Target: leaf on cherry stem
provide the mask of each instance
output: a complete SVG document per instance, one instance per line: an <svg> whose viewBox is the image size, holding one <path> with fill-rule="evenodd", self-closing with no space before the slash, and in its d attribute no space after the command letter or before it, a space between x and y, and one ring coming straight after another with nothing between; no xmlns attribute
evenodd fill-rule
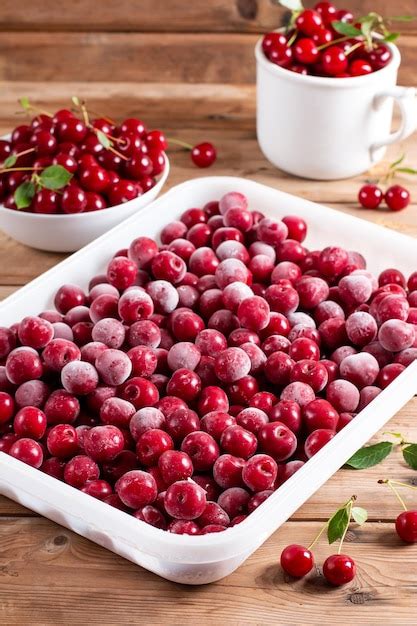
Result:
<svg viewBox="0 0 417 626"><path fill-rule="evenodd" d="M17 160L17 156L15 155L11 155L7 157L4 162L3 165L4 168L10 168L14 166L16 164Z"/></svg>
<svg viewBox="0 0 417 626"><path fill-rule="evenodd" d="M34 196L35 192L35 186L33 182L29 181L26 181L19 185L16 189L14 193L14 199L17 209L23 209L29 207Z"/></svg>
<svg viewBox="0 0 417 626"><path fill-rule="evenodd" d="M62 188L66 186L71 179L72 175L67 169L60 165L51 165L43 170L39 177L39 183L41 186L51 190L57 190Z"/></svg>
<svg viewBox="0 0 417 626"><path fill-rule="evenodd" d="M359 470L375 466L381 462L391 453L394 444L390 442L384 441L376 444L364 447L360 449L346 462L345 466Z"/></svg>
<svg viewBox="0 0 417 626"><path fill-rule="evenodd" d="M112 142L111 141L104 132L100 130L95 130L97 138L100 143L104 148L108 149L112 146Z"/></svg>
<svg viewBox="0 0 417 626"><path fill-rule="evenodd" d="M331 544L338 540L342 538L350 521L350 515L348 511L348 505L347 505L336 511L336 512L330 519L328 523L327 534L329 544Z"/></svg>
<svg viewBox="0 0 417 626"><path fill-rule="evenodd" d="M360 30L353 25L349 23L341 21L332 21L332 26L338 33L348 37L357 37L362 34L361 30Z"/></svg>
<svg viewBox="0 0 417 626"><path fill-rule="evenodd" d="M412 469L417 470L417 444L409 444L403 448L403 457L405 461Z"/></svg>
<svg viewBox="0 0 417 626"><path fill-rule="evenodd" d="M352 508L351 515L354 520L358 525L362 525L366 522L368 518L368 514L365 508L355 506L353 507Z"/></svg>
<svg viewBox="0 0 417 626"><path fill-rule="evenodd" d="M28 97L23 97L19 99L20 104L24 110L29 111L31 110L31 105Z"/></svg>

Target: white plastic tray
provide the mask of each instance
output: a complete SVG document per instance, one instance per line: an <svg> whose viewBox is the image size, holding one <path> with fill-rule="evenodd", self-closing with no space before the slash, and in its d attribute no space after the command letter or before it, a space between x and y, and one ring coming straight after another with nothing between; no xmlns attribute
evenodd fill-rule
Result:
<svg viewBox="0 0 417 626"><path fill-rule="evenodd" d="M200 536L175 535L152 527L0 452L0 493L167 579L186 584L209 583L230 574L309 498L347 459L388 421L417 391L417 362L414 362L346 427L242 523L222 533ZM365 254L371 271L378 272L387 267L397 267L407 274L417 268L417 245L414 239L245 179L229 177L206 177L181 184L147 207L83 249L33 281L0 304L0 325L11 324L28 314L35 314L51 306L54 292L62 283L69 282L86 286L90 277L103 270L114 251L125 246L137 235L157 236L162 226L192 206L201 206L210 200L219 198L228 191L237 190L247 195L251 207L271 216L297 214L308 220L309 230L307 244L312 248L336 243Z"/></svg>

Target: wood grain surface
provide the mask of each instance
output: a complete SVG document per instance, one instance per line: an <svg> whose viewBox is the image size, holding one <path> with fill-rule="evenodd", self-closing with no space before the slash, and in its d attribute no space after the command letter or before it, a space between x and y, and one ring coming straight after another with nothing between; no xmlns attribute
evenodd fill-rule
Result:
<svg viewBox="0 0 417 626"><path fill-rule="evenodd" d="M365 471L341 470L321 489L235 573L215 584L193 588L169 583L4 498L0 498L0 617L4 626L66 626L90 624L179 624L269 624L298 625L371 624L414 625L416 611L417 547L402 545L394 533L393 522L400 509L387 489L376 484L379 477L393 477L417 485L417 474L405 466L398 448L380 466ZM16 115L18 98L27 94L51 110L67 104L72 94L85 97L92 108L118 119L139 114L152 127L165 127L169 136L195 142L208 139L217 145L220 157L213 168L204 172L193 167L187 153L177 148L170 152L172 171L167 188L186 179L204 175L240 175L417 236L417 185L411 176L402 178L412 192L413 204L400 214L359 210L355 196L366 175L343 181L317 182L296 179L270 166L258 149L254 125L255 99L254 87L247 84L159 84L132 82L130 77L115 83L83 81L73 73L74 82L37 82L49 66L34 71L25 73L25 82L3 82L0 97L0 132L6 132L23 117ZM284 576L278 564L280 550L290 542L308 543L326 517L354 493L369 512L371 521L362 528L351 527L345 550L358 562L358 577L344 588L331 589L325 584L319 567L304 581L293 581ZM0 233L0 299L58 262L63 256L28 249ZM2 23L14 14L14 28L36 30L36 24L42 22L42 4L48 12L48 2L32 4L26 16L21 3L3 2L0 11ZM413 399L389 424L389 430L402 432L408 439L417 441L417 399ZM74 31L78 11L84 12L83 2L73 2L69 12L56 12L56 24L49 29ZM408 164L417 167L417 140L415 136L389 151L387 159L392 160L405 150ZM230 11L233 3L195 2L193 10L206 15L207 25L213 20L208 5ZM94 25L92 14L88 28L112 30L108 3L103 2L103 10ZM316 552L318 566L332 550L323 542ZM411 507L417 507L417 494L412 491L403 494ZM260 1L258 16L269 19L262 5ZM149 14L146 29L156 29ZM188 30L174 20L172 28ZM373 440L378 441L389 437L380 433ZM129 3L120 3L126 15ZM259 27L246 26L248 32ZM0 70L4 73L4 55Z"/></svg>

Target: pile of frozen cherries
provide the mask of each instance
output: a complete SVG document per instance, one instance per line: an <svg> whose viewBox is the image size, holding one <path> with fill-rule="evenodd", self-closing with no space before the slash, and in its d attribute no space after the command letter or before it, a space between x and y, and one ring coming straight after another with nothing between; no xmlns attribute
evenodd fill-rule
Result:
<svg viewBox="0 0 417 626"><path fill-rule="evenodd" d="M296 215L274 220L248 208L246 197L233 191L201 208L190 208L161 231L161 244L141 235L109 261L106 273L92 278L87 292L75 285L63 285L55 295L55 308L0 330L0 450L151 525L175 533L196 535L222 531L241 522L343 428L417 357L417 271L407 279L396 269L386 269L377 278L368 271L362 254L333 246L311 251L302 245L307 233L306 223Z"/></svg>

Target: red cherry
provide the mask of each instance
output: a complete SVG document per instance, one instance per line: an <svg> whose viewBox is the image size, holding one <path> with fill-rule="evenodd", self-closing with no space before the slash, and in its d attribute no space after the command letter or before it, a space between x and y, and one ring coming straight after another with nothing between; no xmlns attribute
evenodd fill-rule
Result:
<svg viewBox="0 0 417 626"><path fill-rule="evenodd" d="M329 583L335 586L340 586L352 581L356 573L356 567L352 558L346 555L340 554L336 554L328 557L323 565L323 575Z"/></svg>
<svg viewBox="0 0 417 626"><path fill-rule="evenodd" d="M322 56L321 61L323 69L327 75L331 76L335 76L345 72L348 65L347 59L343 51L340 47L335 45L328 48L324 50Z"/></svg>
<svg viewBox="0 0 417 626"><path fill-rule="evenodd" d="M417 511L407 510L398 515L395 525L398 536L404 541L408 543L417 543Z"/></svg>
<svg viewBox="0 0 417 626"><path fill-rule="evenodd" d="M384 199L388 207L392 211L399 211L405 208L409 205L410 201L410 194L407 189L399 185L394 185L389 187L385 193Z"/></svg>
<svg viewBox="0 0 417 626"><path fill-rule="evenodd" d="M204 168L211 166L215 161L217 157L216 150L212 143L207 142L203 142L194 146L191 152L191 158L193 162L197 167Z"/></svg>
<svg viewBox="0 0 417 626"><path fill-rule="evenodd" d="M301 545L295 544L291 544L282 551L280 559L281 566L286 573L296 578L301 578L308 574L314 566L314 558L312 552L308 549Z"/></svg>
<svg viewBox="0 0 417 626"><path fill-rule="evenodd" d="M384 195L381 189L377 185L373 184L364 184L360 189L358 195L358 200L362 207L369 209L376 209L381 203L383 199Z"/></svg>

